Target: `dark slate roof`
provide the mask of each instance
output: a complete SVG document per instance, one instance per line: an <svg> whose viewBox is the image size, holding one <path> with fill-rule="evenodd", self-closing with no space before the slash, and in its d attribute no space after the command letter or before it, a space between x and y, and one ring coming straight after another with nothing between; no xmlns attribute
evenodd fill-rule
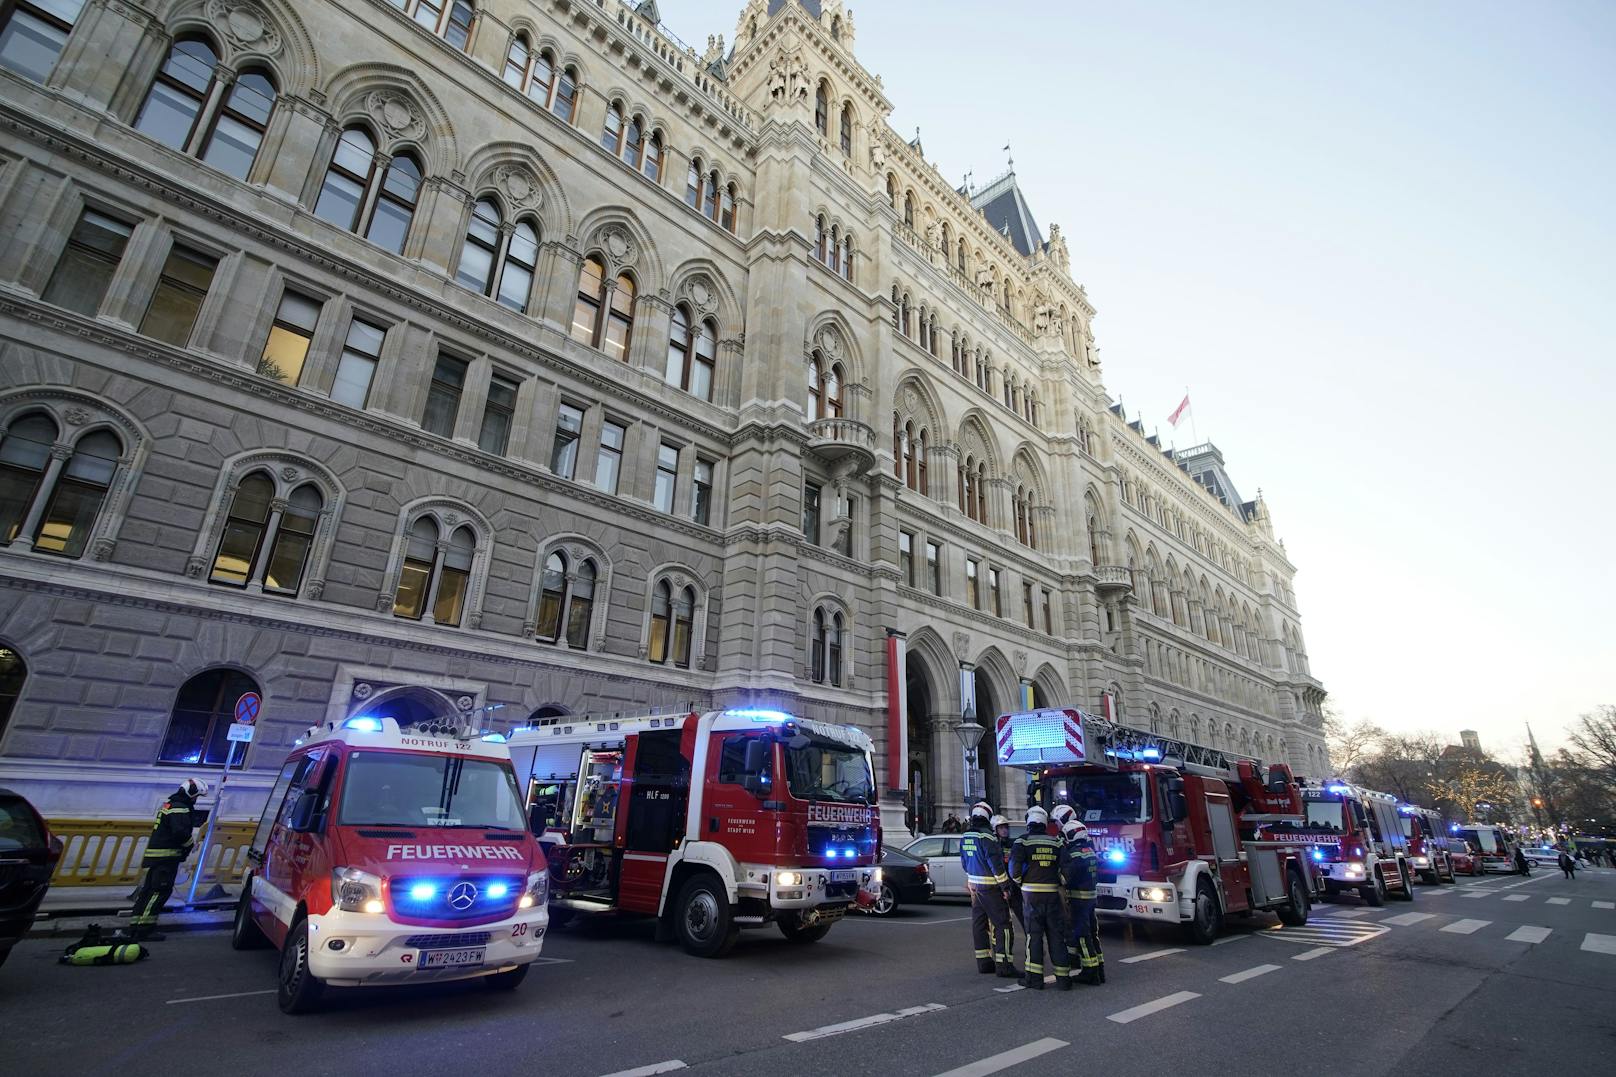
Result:
<svg viewBox="0 0 1616 1077"><path fill-rule="evenodd" d="M820 0L769 0L767 15L772 16L789 3L796 3L806 10L809 15L816 19L820 17L822 12Z"/></svg>
<svg viewBox="0 0 1616 1077"><path fill-rule="evenodd" d="M1014 247L1025 257L1043 249L1044 241L1038 226L1020 190L1012 170L974 194L971 205L982 211L990 227L1006 235Z"/></svg>

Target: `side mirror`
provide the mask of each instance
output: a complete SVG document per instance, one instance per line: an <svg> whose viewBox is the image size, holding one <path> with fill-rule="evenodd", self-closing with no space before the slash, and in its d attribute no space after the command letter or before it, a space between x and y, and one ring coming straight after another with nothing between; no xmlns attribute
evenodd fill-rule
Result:
<svg viewBox="0 0 1616 1077"><path fill-rule="evenodd" d="M1188 818L1188 808L1187 799L1181 791L1171 788L1167 796L1167 804L1171 817L1169 822L1178 822ZM1182 788L1182 780L1177 780L1177 784Z"/></svg>
<svg viewBox="0 0 1616 1077"><path fill-rule="evenodd" d="M308 789L300 794L288 818L287 826L292 831L298 833L307 833L316 829L318 824L317 813L319 794L318 790Z"/></svg>
<svg viewBox="0 0 1616 1077"><path fill-rule="evenodd" d="M770 752L770 742L766 739L759 737L747 741L744 752L743 761L743 769L748 776L759 775L766 769Z"/></svg>

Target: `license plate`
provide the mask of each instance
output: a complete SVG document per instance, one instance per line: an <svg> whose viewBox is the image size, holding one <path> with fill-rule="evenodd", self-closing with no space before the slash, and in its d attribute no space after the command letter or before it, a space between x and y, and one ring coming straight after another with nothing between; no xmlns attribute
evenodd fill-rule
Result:
<svg viewBox="0 0 1616 1077"><path fill-rule="evenodd" d="M485 962L485 947L422 951L417 962L417 968L449 968L479 966Z"/></svg>
<svg viewBox="0 0 1616 1077"><path fill-rule="evenodd" d="M835 883L856 881L856 872L851 870L831 871L831 882Z"/></svg>

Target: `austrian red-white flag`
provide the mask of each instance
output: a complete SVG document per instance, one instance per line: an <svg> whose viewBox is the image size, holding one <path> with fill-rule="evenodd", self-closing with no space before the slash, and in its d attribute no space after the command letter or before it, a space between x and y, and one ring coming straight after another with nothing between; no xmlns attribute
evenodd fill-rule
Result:
<svg viewBox="0 0 1616 1077"><path fill-rule="evenodd" d="M1190 409L1190 399L1187 393L1181 403L1168 417L1169 423L1175 428L1179 425Z"/></svg>

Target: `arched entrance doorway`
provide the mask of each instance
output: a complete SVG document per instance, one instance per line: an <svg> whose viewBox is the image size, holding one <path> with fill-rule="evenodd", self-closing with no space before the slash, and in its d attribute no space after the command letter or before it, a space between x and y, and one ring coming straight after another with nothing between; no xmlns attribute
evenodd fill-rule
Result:
<svg viewBox="0 0 1616 1077"><path fill-rule="evenodd" d="M427 689L415 688L406 688L380 695L375 699L357 708L355 712L379 718L391 718L402 728L421 723L444 719L457 719L458 715L454 707L439 693Z"/></svg>
<svg viewBox="0 0 1616 1077"><path fill-rule="evenodd" d="M980 667L973 672L975 688L977 723L985 729L976 747L978 767L983 771L984 799L998 811L1002 811L1003 805L1000 775L995 753L992 732L995 720L1003 712L994 690L991 678Z"/></svg>
<svg viewBox="0 0 1616 1077"><path fill-rule="evenodd" d="M932 833L936 825L936 805L937 775L932 750L931 716L934 712L934 700L929 680L920 664L911 660L906 665L906 701L908 725L908 794L906 806L906 821L913 832Z"/></svg>
<svg viewBox="0 0 1616 1077"><path fill-rule="evenodd" d="M540 720L562 717L571 713L569 709L558 705L545 705L537 708L531 713L528 719L528 725L536 725Z"/></svg>

